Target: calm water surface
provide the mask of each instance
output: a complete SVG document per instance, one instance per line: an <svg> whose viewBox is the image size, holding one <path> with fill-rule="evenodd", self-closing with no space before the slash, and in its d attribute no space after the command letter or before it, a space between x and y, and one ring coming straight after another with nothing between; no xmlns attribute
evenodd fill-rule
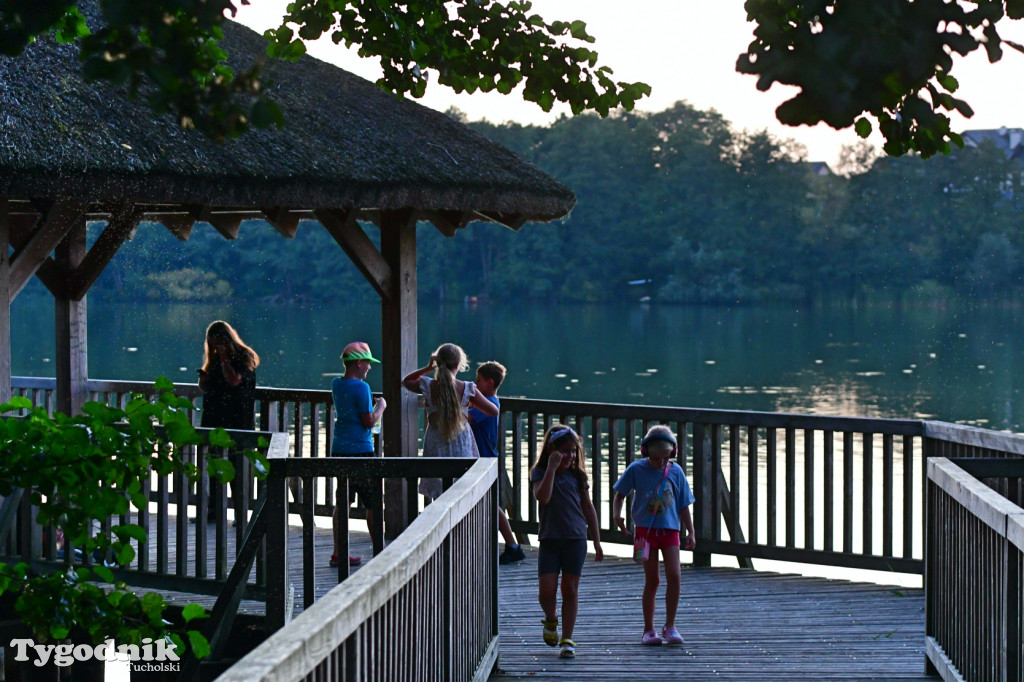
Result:
<svg viewBox="0 0 1024 682"><path fill-rule="evenodd" d="M1024 413L1016 377L1024 368L1024 345L1020 342L1021 310L1015 307L921 306L802 307L782 306L712 307L627 304L565 305L531 303L516 305L422 304L419 311L419 354L423 362L437 344L450 340L464 346L473 361L498 360L510 369L502 394L550 399L878 417L931 418L1024 432ZM347 341L361 339L380 349L380 311L375 302L310 306L121 304L89 301L89 375L93 378L151 380L162 374L176 381L191 382L200 363L204 328L212 319L228 319L263 358L257 378L261 385L297 388L328 388L331 377L343 370L338 355ZM24 296L12 306L12 370L15 375L53 376L53 304L42 297ZM381 390L379 370L368 377L374 390Z"/></svg>

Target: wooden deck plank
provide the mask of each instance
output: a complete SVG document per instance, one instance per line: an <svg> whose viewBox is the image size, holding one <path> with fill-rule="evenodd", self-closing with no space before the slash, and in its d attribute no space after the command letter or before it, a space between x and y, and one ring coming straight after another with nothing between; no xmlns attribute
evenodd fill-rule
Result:
<svg viewBox="0 0 1024 682"><path fill-rule="evenodd" d="M580 614L574 635L579 658L565 661L541 641L541 612L536 600L536 552L527 547L528 559L520 564L500 567L499 627L501 646L498 671L490 680L551 679L596 682L625 679L746 680L927 680L924 670L924 597L920 590L736 569L684 567L677 624L687 643L678 647L642 647L642 617L640 598L643 581L642 569L626 559L608 558L601 564L588 561L580 586ZM659 593L655 622L659 628L664 616L663 585Z"/></svg>

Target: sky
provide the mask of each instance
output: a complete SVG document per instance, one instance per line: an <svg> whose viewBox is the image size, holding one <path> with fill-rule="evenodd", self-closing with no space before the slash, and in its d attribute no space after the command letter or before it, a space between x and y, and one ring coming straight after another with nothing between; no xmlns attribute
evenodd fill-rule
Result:
<svg viewBox="0 0 1024 682"><path fill-rule="evenodd" d="M742 0L638 0L632 3L608 0L533 0L533 11L550 21L583 19L596 42L592 45L618 81L641 81L652 85L652 95L639 101L637 110L660 111L681 100L701 109L715 109L737 129L768 130L777 137L794 139L807 146L809 159L836 163L841 147L859 140L851 129L836 131L823 125L788 127L775 120L774 109L797 89L776 84L767 93L756 90L756 77L735 73L735 60L752 39L753 24L747 22ZM968 101L976 112L970 120L953 115L953 130L1010 127L1024 127L1024 99L1018 88L1024 69L1024 55L1007 48L1001 61L990 66L982 49L957 62L952 73L961 83L957 96ZM420 103L442 111L454 106L466 113L470 120L486 119L495 123L512 122L545 125L569 110L556 108L549 114L517 94L480 93L458 95L432 82ZM307 46L309 54L375 81L381 71L375 61L362 59L326 38ZM241 8L236 19L259 31L279 24L288 0L253 0L253 5ZM1024 44L1024 21L1000 21L1000 35ZM880 147L879 135L869 139Z"/></svg>

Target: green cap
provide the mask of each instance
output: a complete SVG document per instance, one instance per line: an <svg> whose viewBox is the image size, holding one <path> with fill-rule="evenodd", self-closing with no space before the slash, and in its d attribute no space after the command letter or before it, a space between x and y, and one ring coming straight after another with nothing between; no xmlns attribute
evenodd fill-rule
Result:
<svg viewBox="0 0 1024 682"><path fill-rule="evenodd" d="M347 345L343 351L341 358L345 362L359 360L368 360L372 362L379 363L380 361L374 358L367 343L363 342L352 342Z"/></svg>

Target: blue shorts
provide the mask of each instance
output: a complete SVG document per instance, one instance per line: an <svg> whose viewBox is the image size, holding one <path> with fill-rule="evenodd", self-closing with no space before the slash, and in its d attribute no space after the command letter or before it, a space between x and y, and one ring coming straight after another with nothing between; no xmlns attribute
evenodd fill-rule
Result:
<svg viewBox="0 0 1024 682"><path fill-rule="evenodd" d="M587 550L587 539L542 539L539 544L538 561L538 575L561 573L580 576L585 562Z"/></svg>

